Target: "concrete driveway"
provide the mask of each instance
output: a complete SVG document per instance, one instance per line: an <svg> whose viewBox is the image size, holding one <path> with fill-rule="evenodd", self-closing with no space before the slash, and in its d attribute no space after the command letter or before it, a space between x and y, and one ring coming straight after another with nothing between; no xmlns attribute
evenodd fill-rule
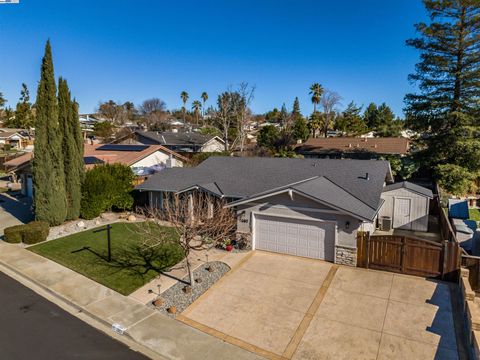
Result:
<svg viewBox="0 0 480 360"><path fill-rule="evenodd" d="M244 262L233 270L182 313L179 319L197 328L270 359L458 359L449 285L420 278L335 265L326 262L256 251Z"/></svg>
<svg viewBox="0 0 480 360"><path fill-rule="evenodd" d="M33 214L31 210L31 200L25 197L16 198L10 193L0 193L0 239L3 235L5 227L8 227L28 222L33 220L34 218Z"/></svg>

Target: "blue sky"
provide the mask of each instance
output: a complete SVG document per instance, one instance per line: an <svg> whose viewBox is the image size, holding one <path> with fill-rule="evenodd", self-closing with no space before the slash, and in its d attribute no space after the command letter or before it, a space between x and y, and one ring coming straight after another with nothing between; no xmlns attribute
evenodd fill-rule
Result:
<svg viewBox="0 0 480 360"><path fill-rule="evenodd" d="M405 46L405 40L415 35L413 23L426 20L421 0L289 0L244 0L240 1L210 0L199 1L115 0L82 1L78 0L21 0L19 5L0 5L0 89L13 107L17 101L22 81L27 84L34 96L39 76L40 63L46 38L52 40L56 76L66 77L80 105L81 112L92 112L100 100L131 101L137 104L147 98L158 97L164 100L169 108L181 107L180 92L186 89L192 100L199 98L202 91L208 91L211 105L218 93L243 81L257 86L252 108L257 114L286 103L290 109L295 96L299 97L303 114L312 111L307 89L315 81L343 96L344 105L353 100L359 104L387 102L397 114L401 114L404 94L414 88L407 79L418 59L418 52Z"/></svg>

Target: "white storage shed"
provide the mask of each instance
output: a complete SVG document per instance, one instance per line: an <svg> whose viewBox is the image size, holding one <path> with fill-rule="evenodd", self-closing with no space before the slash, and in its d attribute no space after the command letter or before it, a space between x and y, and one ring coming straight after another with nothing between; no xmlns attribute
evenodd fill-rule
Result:
<svg viewBox="0 0 480 360"><path fill-rule="evenodd" d="M431 190L415 184L405 181L389 185L384 187L381 197L384 201L378 215L379 221L384 217L389 217L393 228L418 231L428 231L429 201L433 198L433 194Z"/></svg>

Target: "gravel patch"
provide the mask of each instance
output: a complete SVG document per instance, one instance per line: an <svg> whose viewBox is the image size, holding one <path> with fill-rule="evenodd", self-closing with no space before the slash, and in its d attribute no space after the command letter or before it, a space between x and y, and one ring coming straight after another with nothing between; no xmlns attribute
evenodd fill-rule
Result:
<svg viewBox="0 0 480 360"><path fill-rule="evenodd" d="M185 287L190 288L188 284L189 279L188 275L182 279L185 283L180 281L162 293L160 297L164 303L160 306L156 307L157 310L174 318L175 314L168 313L167 309L175 305L177 314L183 311L231 269L226 263L218 261L214 261L209 263L209 265L213 271L210 272L206 269L208 264L203 264L194 271L194 277L197 282L200 278L202 280L196 283L191 289L191 293L186 293L184 290Z"/></svg>

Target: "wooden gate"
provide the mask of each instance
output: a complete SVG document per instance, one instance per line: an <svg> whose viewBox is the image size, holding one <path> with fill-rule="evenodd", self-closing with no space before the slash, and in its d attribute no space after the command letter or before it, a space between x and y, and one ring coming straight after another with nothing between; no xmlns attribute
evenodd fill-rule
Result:
<svg viewBox="0 0 480 360"><path fill-rule="evenodd" d="M367 268L396 272L400 273L425 277L444 277L458 276L458 271L460 267L460 250L458 244L451 242L446 242L440 243L422 239L403 236L383 236L377 235L369 236L368 233L359 233L358 237L357 260L357 266Z"/></svg>

